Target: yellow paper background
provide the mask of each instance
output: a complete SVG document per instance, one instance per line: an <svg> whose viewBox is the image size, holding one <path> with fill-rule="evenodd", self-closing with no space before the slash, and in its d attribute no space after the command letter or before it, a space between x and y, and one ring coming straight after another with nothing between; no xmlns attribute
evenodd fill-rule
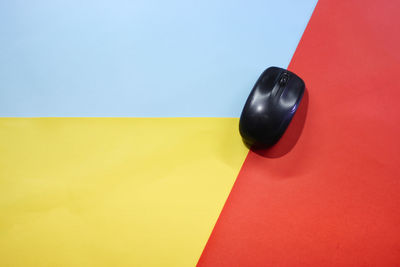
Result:
<svg viewBox="0 0 400 267"><path fill-rule="evenodd" d="M238 133L238 118L0 118L0 266L194 266L199 258L247 153Z"/></svg>

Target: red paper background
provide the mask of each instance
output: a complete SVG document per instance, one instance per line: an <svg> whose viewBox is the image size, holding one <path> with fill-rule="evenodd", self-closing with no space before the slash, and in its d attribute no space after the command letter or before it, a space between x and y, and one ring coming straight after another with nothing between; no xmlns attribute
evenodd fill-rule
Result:
<svg viewBox="0 0 400 267"><path fill-rule="evenodd" d="M400 0L371 1L350 0L346 1L320 0L298 47L289 68L305 80L308 93L308 107L306 107L304 127L294 126L301 135L292 149L286 155L266 151L258 153L250 151L199 262L198 266L400 266L400 42ZM300 112L294 120L300 121Z"/></svg>

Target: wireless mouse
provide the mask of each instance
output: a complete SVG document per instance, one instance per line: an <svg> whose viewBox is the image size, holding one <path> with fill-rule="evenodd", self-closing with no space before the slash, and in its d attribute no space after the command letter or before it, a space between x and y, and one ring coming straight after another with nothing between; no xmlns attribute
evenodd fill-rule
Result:
<svg viewBox="0 0 400 267"><path fill-rule="evenodd" d="M287 128L293 117L298 107L304 93L305 88L305 84L303 80L295 74L287 70L276 67L270 67L263 72L255 84L246 102L240 117L239 130L244 142L249 146L255 148L266 148L275 144L281 137Z"/></svg>

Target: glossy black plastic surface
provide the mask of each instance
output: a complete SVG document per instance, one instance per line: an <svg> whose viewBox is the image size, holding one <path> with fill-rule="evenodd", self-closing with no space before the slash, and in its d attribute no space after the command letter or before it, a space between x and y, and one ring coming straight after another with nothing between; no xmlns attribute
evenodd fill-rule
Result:
<svg viewBox="0 0 400 267"><path fill-rule="evenodd" d="M276 67L270 67L263 72L254 86L248 98L241 114L239 126L240 133L245 143L249 146L259 148L265 148L274 145L281 137L287 128L295 113L304 93L305 85L302 79L290 71Z"/></svg>

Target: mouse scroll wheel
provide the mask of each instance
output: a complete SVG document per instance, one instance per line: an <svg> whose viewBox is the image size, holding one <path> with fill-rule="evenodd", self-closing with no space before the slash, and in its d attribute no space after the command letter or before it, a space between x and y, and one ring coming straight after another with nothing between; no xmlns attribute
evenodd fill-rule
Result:
<svg viewBox="0 0 400 267"><path fill-rule="evenodd" d="M286 85L287 82L289 78L289 75L286 73L282 74L282 75L279 81L279 84L282 86Z"/></svg>

